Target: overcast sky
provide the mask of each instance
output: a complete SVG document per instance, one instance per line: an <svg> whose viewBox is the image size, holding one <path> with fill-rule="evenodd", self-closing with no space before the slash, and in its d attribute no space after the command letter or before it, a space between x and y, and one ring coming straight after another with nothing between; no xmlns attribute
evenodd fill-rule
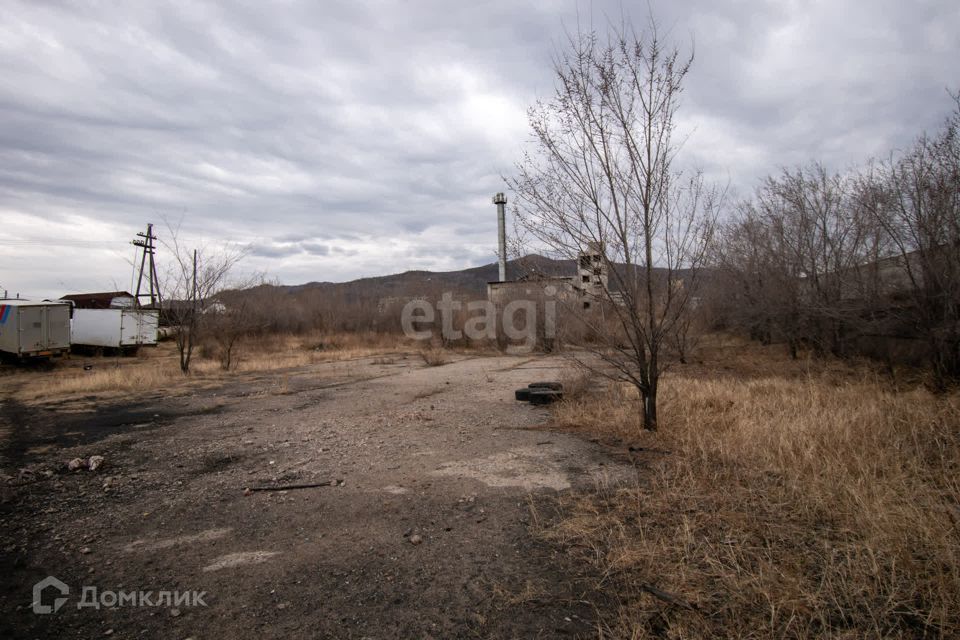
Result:
<svg viewBox="0 0 960 640"><path fill-rule="evenodd" d="M339 281L412 269L450 270L494 261L497 225L492 200L528 138L525 111L532 100L552 93L551 55L562 42L564 31L634 11L634 23L643 23L647 3L549 1L441 2L209 2L7 2L0 7L0 288L36 297L131 286L132 236L148 223L179 222L187 244L224 239L253 247L243 266L292 285L313 280ZM960 4L956 1L756 1L691 0L653 3L654 12L680 45L695 43L697 59L684 94L681 121L694 132L684 149L688 159L745 193L776 167L819 158L837 170L907 144L916 133L937 127L951 106L945 90L960 87Z"/></svg>

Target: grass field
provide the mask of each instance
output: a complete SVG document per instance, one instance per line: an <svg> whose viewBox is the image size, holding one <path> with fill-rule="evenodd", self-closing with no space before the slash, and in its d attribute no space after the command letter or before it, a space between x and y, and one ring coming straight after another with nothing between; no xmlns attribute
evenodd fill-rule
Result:
<svg viewBox="0 0 960 640"><path fill-rule="evenodd" d="M245 373L271 371L386 354L402 350L415 351L415 346L396 336L381 334L336 334L316 333L303 335L268 335L247 339L236 347L237 360L230 371L223 371L214 349L201 347L195 350L189 376L184 376L180 369L175 344L171 341L162 342L157 347L143 348L136 357L89 357L74 355L67 359L55 361L50 367L8 367L3 370L2 380L8 390L12 389L17 401L29 402L70 399L79 396L102 398L122 396L130 393L163 389L173 393L206 384L217 384L230 377Z"/></svg>
<svg viewBox="0 0 960 640"><path fill-rule="evenodd" d="M642 469L635 485L560 498L560 519L542 530L544 536L570 549L605 576L597 588L610 595L613 610L599 630L600 637L844 637L958 637L960 625L960 394L934 395L908 377L895 380L859 363L787 361L776 348L763 349L734 341L708 349L704 363L670 372L662 385L660 432L640 433L636 395L621 386L561 403L553 414L558 427L632 443Z"/></svg>

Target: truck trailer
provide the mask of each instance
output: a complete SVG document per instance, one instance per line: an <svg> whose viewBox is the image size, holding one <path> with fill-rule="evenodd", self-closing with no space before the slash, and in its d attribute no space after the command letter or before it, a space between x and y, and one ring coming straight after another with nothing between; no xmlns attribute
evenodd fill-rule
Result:
<svg viewBox="0 0 960 640"><path fill-rule="evenodd" d="M70 349L70 305L66 303L45 301L39 302L17 299L0 299L0 355L18 359L45 358L62 355Z"/></svg>
<svg viewBox="0 0 960 640"><path fill-rule="evenodd" d="M117 349L123 351L133 351L142 346L153 346L157 345L159 311L150 309L120 308L97 309L74 308L71 323L71 341L73 345L103 349Z"/></svg>

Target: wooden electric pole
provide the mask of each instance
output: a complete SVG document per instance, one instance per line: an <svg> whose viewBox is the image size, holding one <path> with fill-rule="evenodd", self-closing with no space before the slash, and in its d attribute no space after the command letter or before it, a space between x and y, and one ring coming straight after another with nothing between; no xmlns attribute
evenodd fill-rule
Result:
<svg viewBox="0 0 960 640"><path fill-rule="evenodd" d="M149 297L148 308L159 308L162 302L159 280L156 269L155 256L156 245L153 243L156 239L152 231L153 227L152 223L147 225L147 233L137 233L138 239L133 240L132 244L143 249L135 296L136 304L141 307L140 301L141 297ZM148 292L144 291L143 282L145 276L148 280Z"/></svg>

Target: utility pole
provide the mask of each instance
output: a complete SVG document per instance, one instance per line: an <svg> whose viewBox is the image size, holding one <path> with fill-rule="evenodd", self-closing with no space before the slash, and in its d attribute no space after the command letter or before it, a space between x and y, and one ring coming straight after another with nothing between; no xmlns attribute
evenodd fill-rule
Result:
<svg viewBox="0 0 960 640"><path fill-rule="evenodd" d="M198 311L197 290L197 251L195 248L193 252L192 273L192 290L191 297L194 317Z"/></svg>
<svg viewBox="0 0 960 640"><path fill-rule="evenodd" d="M149 303L148 308L158 308L162 301L159 280L156 269L155 256L156 245L154 243L156 237L153 233L153 223L148 223L146 233L137 233L138 239L133 240L131 244L143 249L135 297L136 303L140 306L140 298L149 296ZM143 281L146 276L149 281L148 286L149 292L140 293L143 288Z"/></svg>

